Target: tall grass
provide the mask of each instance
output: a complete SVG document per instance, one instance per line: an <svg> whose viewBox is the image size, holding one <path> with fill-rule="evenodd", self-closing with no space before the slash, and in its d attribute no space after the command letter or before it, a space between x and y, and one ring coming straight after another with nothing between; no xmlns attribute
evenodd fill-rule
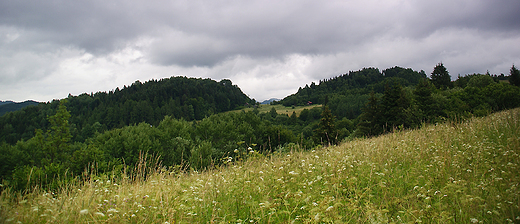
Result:
<svg viewBox="0 0 520 224"><path fill-rule="evenodd" d="M156 169L154 165L149 167L153 172L145 178L120 178L108 175L102 176L90 175L86 181L65 187L59 192L43 192L36 189L32 194L20 195L3 189L0 200L1 212L0 222L13 223L45 223L49 222L66 223L321 223L325 222L346 223L520 223L520 108L494 114L484 118L475 118L462 123L450 123L425 126L417 130L403 131L367 139L357 139L340 145L311 151L303 151L291 145L290 152L268 156L256 155L246 160L204 172Z"/></svg>

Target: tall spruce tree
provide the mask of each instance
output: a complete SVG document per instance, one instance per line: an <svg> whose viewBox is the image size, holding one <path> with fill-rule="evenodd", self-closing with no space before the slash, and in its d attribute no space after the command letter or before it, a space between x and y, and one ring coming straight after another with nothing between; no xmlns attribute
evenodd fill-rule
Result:
<svg viewBox="0 0 520 224"><path fill-rule="evenodd" d="M510 75L509 80L510 84L517 86L520 86L520 73L518 69L513 65L511 69L510 70Z"/></svg>
<svg viewBox="0 0 520 224"><path fill-rule="evenodd" d="M67 155L69 148L69 144L72 137L70 130L69 119L71 116L65 105L66 100L61 100L55 115L48 117L48 121L50 122L51 126L48 132L48 145L46 146L51 163L59 161L63 161L65 155Z"/></svg>
<svg viewBox="0 0 520 224"><path fill-rule="evenodd" d="M392 87L386 86L384 94L381 100L381 109L383 121L382 125L386 126L386 131L389 131L402 125L404 127L409 127L410 123L407 111L411 104L410 100L405 93L401 85L395 83Z"/></svg>
<svg viewBox="0 0 520 224"><path fill-rule="evenodd" d="M434 85L438 88L441 89L451 88L452 87L451 78L446 68L443 64L442 62L435 66L433 71L431 74L431 80Z"/></svg>
<svg viewBox="0 0 520 224"><path fill-rule="evenodd" d="M435 88L428 79L422 79L415 88L414 92L416 102L419 110L420 110L420 115L419 119L422 121L432 121L440 112L438 108L432 95L433 91Z"/></svg>
<svg viewBox="0 0 520 224"><path fill-rule="evenodd" d="M324 143L328 145L332 145L337 143L337 131L335 127L335 123L334 119L335 119L330 110L328 106L324 106L322 113L322 117L320 121L319 126L315 133L315 137L317 141Z"/></svg>
<svg viewBox="0 0 520 224"><path fill-rule="evenodd" d="M356 131L359 136L373 136L381 134L383 131L381 122L382 118L380 101L373 91L372 91L368 100L367 104L362 109L362 113L359 117L360 122L357 127L357 131Z"/></svg>

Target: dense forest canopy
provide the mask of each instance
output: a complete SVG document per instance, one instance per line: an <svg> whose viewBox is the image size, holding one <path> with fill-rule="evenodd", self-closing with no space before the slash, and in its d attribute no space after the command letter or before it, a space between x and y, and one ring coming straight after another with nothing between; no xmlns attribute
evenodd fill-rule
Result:
<svg viewBox="0 0 520 224"><path fill-rule="evenodd" d="M156 125L167 115L177 119L194 120L199 120L210 115L240 108L246 106L255 104L255 101L246 96L240 89L229 80L223 80L219 82L208 79L200 79L181 77L173 77L159 80L151 80L144 83L137 81L132 84L121 89L117 88L108 92L100 92L76 96L68 95L66 106L71 115L71 130L76 141L82 141L91 136L97 131L109 130L143 122ZM35 129L47 129L50 123L45 119L54 113L59 103L58 99L50 102L31 107L26 107L20 111L9 113L4 116L0 117L0 141L4 141L10 144L14 144L19 140L26 140L34 136Z"/></svg>
<svg viewBox="0 0 520 224"><path fill-rule="evenodd" d="M30 100L26 100L28 101L20 102L4 101L0 101L0 117L5 114L12 111L16 111L28 106L33 105L38 105L39 103L35 101Z"/></svg>
<svg viewBox="0 0 520 224"><path fill-rule="evenodd" d="M19 111L8 113L0 118L0 177L3 185L20 191L37 185L52 188L79 177L86 168L99 173L114 172L136 164L144 158L154 158L165 168L180 167L198 170L213 167L259 153L267 154L276 151L284 151L295 145L308 149L318 146L336 144L346 139L373 136L392 131L418 127L426 122L433 123L449 120L459 121L472 116L483 116L493 112L520 106L520 88L516 85L518 71L513 65L510 76L483 74L474 74L460 77L446 84L445 76L450 74L443 64L437 64L429 76L423 71L414 71L409 68L393 67L381 71L376 68L366 68L305 86L296 93L271 104L281 104L288 107L295 107L311 104L320 104L324 106L301 110L298 116L278 113L274 107L268 112L260 113L255 100L249 98L236 86L228 80L217 82L212 80L175 77L142 83L138 81L129 86L111 91L71 96L65 99L27 107ZM255 107L251 112L221 113L246 107Z"/></svg>
<svg viewBox="0 0 520 224"><path fill-rule="evenodd" d="M422 79L426 79L427 77L424 71L417 72L409 68L396 67L386 69L382 71L376 68L364 68L358 71L352 71L346 74L329 79L320 81L318 85L314 83L299 89L297 93L289 96L278 102L286 106L300 105L304 105L310 102L320 104L327 104L330 108L335 116L342 118L354 119L362 113L362 109L365 105L369 97L370 92L374 92L380 94L384 92L386 85L398 84L404 87L409 86L415 86Z"/></svg>

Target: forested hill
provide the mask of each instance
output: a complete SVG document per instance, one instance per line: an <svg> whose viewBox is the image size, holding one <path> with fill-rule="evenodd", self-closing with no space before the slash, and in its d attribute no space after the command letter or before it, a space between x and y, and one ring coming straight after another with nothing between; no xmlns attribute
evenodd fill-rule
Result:
<svg viewBox="0 0 520 224"><path fill-rule="evenodd" d="M361 110L369 98L369 93L373 91L376 93L383 93L386 86L391 86L394 84L398 84L402 86L414 86L427 77L424 71L417 72L409 68L403 68L397 66L386 69L381 72L376 68L364 68L358 71L354 71L326 80L320 80L319 84L312 83L298 90L298 92L285 98L278 102L286 106L293 106L304 105L309 103L318 104L328 104L334 114L338 117L345 117L350 119L354 119L361 114Z"/></svg>
<svg viewBox="0 0 520 224"><path fill-rule="evenodd" d="M209 79L201 79L181 77L172 77L159 80L151 80L144 83L137 81L132 84L121 89L117 88L113 91L84 94L77 96L69 95L65 104L71 115L70 121L72 134L83 139L75 139L80 141L91 136L97 131L108 130L142 122L157 125L167 114L173 118L189 120L198 120L210 115L235 109L256 103L247 96L235 85L229 80L223 80L219 82ZM4 141L13 144L22 139L28 139L34 136L35 129L47 129L49 125L47 117L55 113L59 100L54 101L34 106L27 107L19 111L8 113L0 118L0 142Z"/></svg>
<svg viewBox="0 0 520 224"><path fill-rule="evenodd" d="M29 100L23 102L17 103L19 102L5 101L0 101L0 116L12 111L16 111L28 106L32 105L36 105L40 103L35 101Z"/></svg>

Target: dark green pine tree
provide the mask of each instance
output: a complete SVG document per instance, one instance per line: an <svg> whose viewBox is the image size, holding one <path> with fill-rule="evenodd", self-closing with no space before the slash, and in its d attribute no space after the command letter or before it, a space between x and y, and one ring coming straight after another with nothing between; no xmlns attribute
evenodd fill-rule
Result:
<svg viewBox="0 0 520 224"><path fill-rule="evenodd" d="M410 123L408 115L407 110L410 106L410 100L406 95L401 85L395 84L391 87L386 87L383 97L381 101L381 109L383 122L381 123L386 127L385 131L390 131L400 126L405 127L409 127Z"/></svg>
<svg viewBox="0 0 520 224"><path fill-rule="evenodd" d="M422 79L415 88L414 93L416 102L419 110L420 110L419 114L420 114L418 119L422 121L428 121L426 122L432 121L435 117L439 115L440 111L436 104L432 94L435 87L431 83L428 79Z"/></svg>
<svg viewBox="0 0 520 224"><path fill-rule="evenodd" d="M517 86L520 86L520 73L518 69L513 65L511 69L510 70L510 75L509 80L510 84Z"/></svg>
<svg viewBox="0 0 520 224"><path fill-rule="evenodd" d="M278 116L276 109L273 107L272 107L269 112L269 114L273 119L276 118L277 114Z"/></svg>
<svg viewBox="0 0 520 224"><path fill-rule="evenodd" d="M441 63L440 63L435 66L433 71L431 75L431 80L432 82L437 88L442 89L450 88L452 87L451 78L445 66Z"/></svg>
<svg viewBox="0 0 520 224"><path fill-rule="evenodd" d="M48 117L48 121L50 122L51 126L48 132L48 145L46 146L48 155L51 163L65 160L64 156L68 154L69 148L69 144L72 137L70 130L69 119L71 116L65 105L66 100L61 100L58 108L55 115Z"/></svg>
<svg viewBox="0 0 520 224"><path fill-rule="evenodd" d="M379 99L376 97L374 92L372 91L368 100L365 106L362 110L363 111L359 118L360 122L357 127L357 135L362 136L373 136L381 134L383 131L381 121L382 118Z"/></svg>
<svg viewBox="0 0 520 224"><path fill-rule="evenodd" d="M322 113L322 117L320 121L318 129L315 132L315 139L319 142L325 143L325 144L329 145L333 145L337 143L337 131L335 127L335 123L334 119L335 119L330 110L328 106L324 106Z"/></svg>

